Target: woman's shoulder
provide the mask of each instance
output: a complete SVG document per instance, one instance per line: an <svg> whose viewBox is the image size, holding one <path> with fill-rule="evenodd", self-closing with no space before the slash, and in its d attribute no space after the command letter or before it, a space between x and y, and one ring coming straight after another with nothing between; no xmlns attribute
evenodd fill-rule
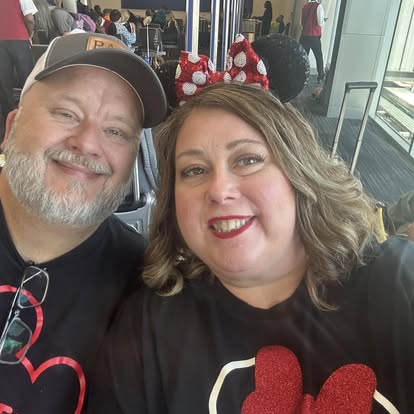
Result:
<svg viewBox="0 0 414 414"><path fill-rule="evenodd" d="M365 255L365 264L359 267L353 271L348 282L345 283L353 294L360 294L364 297L370 297L374 303L388 302L388 300L395 301L397 296L411 304L414 298L414 243L406 239L399 237L391 237L383 243L372 247Z"/></svg>

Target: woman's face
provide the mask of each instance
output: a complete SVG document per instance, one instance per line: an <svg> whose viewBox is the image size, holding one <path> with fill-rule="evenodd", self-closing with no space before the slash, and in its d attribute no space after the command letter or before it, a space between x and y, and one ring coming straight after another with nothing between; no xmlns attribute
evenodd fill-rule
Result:
<svg viewBox="0 0 414 414"><path fill-rule="evenodd" d="M304 250L296 228L295 194L288 179L272 160L266 143L261 134L235 115L220 110L198 109L191 113L179 132L176 146L175 197L178 226L188 246L231 291L232 286L239 288L265 286L292 277L298 279L297 264L302 263L299 280L303 275Z"/></svg>

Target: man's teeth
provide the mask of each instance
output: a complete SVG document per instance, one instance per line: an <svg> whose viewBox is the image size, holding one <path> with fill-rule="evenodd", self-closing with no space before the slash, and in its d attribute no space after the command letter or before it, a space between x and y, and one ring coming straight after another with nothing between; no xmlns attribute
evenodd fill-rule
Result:
<svg viewBox="0 0 414 414"><path fill-rule="evenodd" d="M244 219L239 219L227 220L219 221L213 224L212 226L214 230L221 233L234 231L239 229L245 225L249 220L248 218Z"/></svg>

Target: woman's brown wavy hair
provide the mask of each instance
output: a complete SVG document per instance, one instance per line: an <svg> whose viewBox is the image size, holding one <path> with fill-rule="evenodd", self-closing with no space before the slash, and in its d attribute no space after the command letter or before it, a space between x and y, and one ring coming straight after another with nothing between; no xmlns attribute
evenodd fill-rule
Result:
<svg viewBox="0 0 414 414"><path fill-rule="evenodd" d="M204 263L193 254L183 240L177 224L174 197L175 175L175 150L177 137L184 122L194 110L206 108L225 111L234 114L261 133L265 140L276 164L283 170L294 188L296 199L297 228L308 257L308 267L306 275L307 288L314 304L322 309L333 309L335 305L325 302L324 290L329 283L338 282L355 267L363 264L363 255L366 247L375 237L374 201L363 192L359 181L349 174L347 166L341 161L331 159L320 146L311 126L292 105L282 103L270 93L253 86L221 83L207 88L175 111L159 130L156 143L160 177L159 186L145 261L144 278L146 284L164 295L174 295L181 291L186 279L211 277L210 271Z"/></svg>

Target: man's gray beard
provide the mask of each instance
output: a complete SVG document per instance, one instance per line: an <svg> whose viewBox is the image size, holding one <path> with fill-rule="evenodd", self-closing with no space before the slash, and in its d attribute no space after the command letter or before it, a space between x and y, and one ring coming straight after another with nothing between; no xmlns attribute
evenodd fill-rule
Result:
<svg viewBox="0 0 414 414"><path fill-rule="evenodd" d="M51 224L55 224L79 226L91 226L98 225L116 210L128 192L132 177L132 173L127 183L106 188L90 201L86 198L88 184L75 179L69 184L65 194L61 194L46 186L45 177L47 163L54 159L73 162L86 166L94 171L111 175L112 173L90 158L79 156L70 151L46 151L43 157L25 154L17 149L12 130L6 143L4 152L8 158L3 169L12 192L21 204L32 214Z"/></svg>

